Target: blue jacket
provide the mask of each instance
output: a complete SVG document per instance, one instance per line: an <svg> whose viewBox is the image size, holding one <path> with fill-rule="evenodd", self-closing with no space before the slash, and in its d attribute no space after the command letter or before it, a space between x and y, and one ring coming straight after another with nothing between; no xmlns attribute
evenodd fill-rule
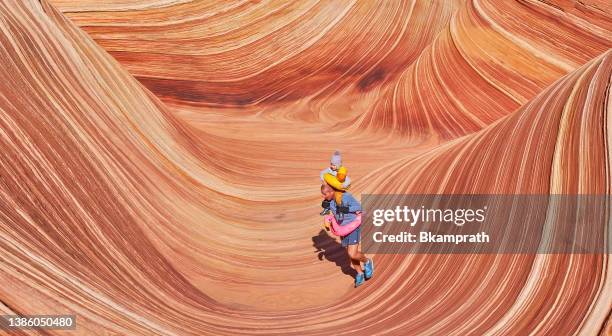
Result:
<svg viewBox="0 0 612 336"><path fill-rule="evenodd" d="M337 205L334 198L330 202L330 208L336 219L340 225L345 225L353 221L356 217L355 211L362 211L361 205L349 192L345 192L342 197L342 201L344 206L349 206L349 213L342 215L343 214L338 214L337 209Z"/></svg>

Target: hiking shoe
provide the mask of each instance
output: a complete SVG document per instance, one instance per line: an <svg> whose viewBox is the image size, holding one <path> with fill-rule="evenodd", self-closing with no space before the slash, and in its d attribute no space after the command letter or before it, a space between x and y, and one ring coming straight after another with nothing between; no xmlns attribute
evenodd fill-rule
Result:
<svg viewBox="0 0 612 336"><path fill-rule="evenodd" d="M370 279L373 275L374 269L374 264L372 259L368 258L368 259L364 265L364 269L365 277L366 279Z"/></svg>
<svg viewBox="0 0 612 336"><path fill-rule="evenodd" d="M355 288L359 286L365 282L364 274L362 273L358 273L355 278Z"/></svg>

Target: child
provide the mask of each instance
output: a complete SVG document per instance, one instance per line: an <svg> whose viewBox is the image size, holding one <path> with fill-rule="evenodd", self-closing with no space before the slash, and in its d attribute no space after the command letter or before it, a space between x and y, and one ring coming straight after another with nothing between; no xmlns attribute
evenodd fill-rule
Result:
<svg viewBox="0 0 612 336"><path fill-rule="evenodd" d="M321 181L331 186L335 190L334 198L337 205L342 205L342 195L350 186L351 181L347 174L347 170L342 164L341 156L339 151L335 151L331 158L329 167L321 171L320 175ZM322 203L323 210L320 215L325 215L330 211L329 202L324 200ZM326 230L330 230L328 225L324 225Z"/></svg>

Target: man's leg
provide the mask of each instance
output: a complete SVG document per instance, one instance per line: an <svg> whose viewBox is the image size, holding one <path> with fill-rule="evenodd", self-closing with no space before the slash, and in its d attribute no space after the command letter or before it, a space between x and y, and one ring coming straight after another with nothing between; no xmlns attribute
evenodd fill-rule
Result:
<svg viewBox="0 0 612 336"><path fill-rule="evenodd" d="M358 244L353 244L355 245L350 245L347 247L347 251L350 259L355 269L358 273L363 273L363 269L361 265L361 262L366 262L367 260L366 256L358 249Z"/></svg>
<svg viewBox="0 0 612 336"><path fill-rule="evenodd" d="M356 260L361 262L365 262L367 261L367 257L358 249L359 245L357 244L353 244L355 245L350 245L347 247L348 253L351 258L351 259Z"/></svg>
<svg viewBox="0 0 612 336"><path fill-rule="evenodd" d="M373 261L367 258L364 253L361 252L359 245L350 245L349 255L354 266L358 273L364 272L366 279L370 279L373 275L374 267ZM363 262L365 266L361 267L361 262Z"/></svg>
<svg viewBox="0 0 612 336"><path fill-rule="evenodd" d="M358 250L358 244L347 245L347 251L353 267L357 272L355 279L355 287L357 287L364 283L366 278L363 267L361 265L361 259L366 257Z"/></svg>
<svg viewBox="0 0 612 336"><path fill-rule="evenodd" d="M358 272L356 273L363 273L363 269L361 265L361 262L357 260L353 260L353 259L349 257L349 260L352 265L353 269L354 269Z"/></svg>

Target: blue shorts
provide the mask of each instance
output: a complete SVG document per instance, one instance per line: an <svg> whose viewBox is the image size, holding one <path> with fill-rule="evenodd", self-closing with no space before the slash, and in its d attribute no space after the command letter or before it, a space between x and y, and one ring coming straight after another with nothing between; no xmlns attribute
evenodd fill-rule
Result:
<svg viewBox="0 0 612 336"><path fill-rule="evenodd" d="M354 245L359 244L360 240L360 231L361 227L358 227L352 232L346 236L343 236L341 240L342 247L346 247L350 245Z"/></svg>

